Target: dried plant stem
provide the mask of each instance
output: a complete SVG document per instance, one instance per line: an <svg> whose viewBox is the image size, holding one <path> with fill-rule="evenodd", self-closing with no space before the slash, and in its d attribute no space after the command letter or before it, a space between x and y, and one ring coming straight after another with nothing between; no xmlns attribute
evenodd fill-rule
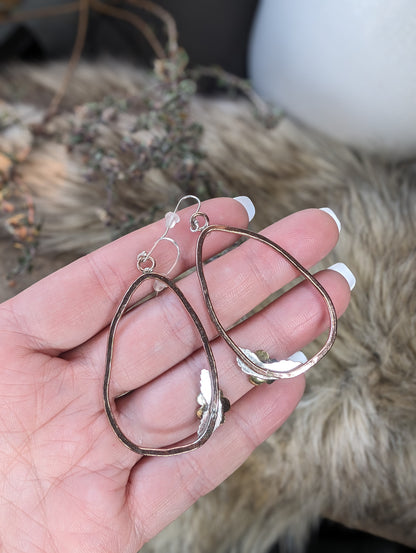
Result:
<svg viewBox="0 0 416 553"><path fill-rule="evenodd" d="M122 9L106 4L100 0L89 0L90 6L96 11L128 22L135 26L144 36L154 51L157 57L162 59L166 57L165 50L153 31L143 19L137 15L127 10Z"/></svg>
<svg viewBox="0 0 416 553"><path fill-rule="evenodd" d="M75 12L79 10L79 1L66 3L58 6L51 6L30 10L17 11L6 16L0 16L0 23L9 23L25 21L31 19L38 19L46 17L52 17L60 15L63 15Z"/></svg>
<svg viewBox="0 0 416 553"><path fill-rule="evenodd" d="M165 25L168 38L168 51L170 56L174 56L177 51L178 47L178 36L177 27L174 19L171 14L159 5L149 0L126 0L132 5L151 13L160 19Z"/></svg>
<svg viewBox="0 0 416 553"><path fill-rule="evenodd" d="M64 96L82 53L87 32L90 8L98 12L130 23L139 30L149 43L157 58L164 59L167 55L163 46L149 25L138 15L129 11L105 3L100 0L80 0L61 5L19 12L0 18L0 22L17 22L32 19L62 15L79 11L77 34L71 57L62 82L49 107L44 120L49 120L56 112ZM168 47L169 55L173 56L178 49L176 24L172 16L165 10L149 0L127 0L133 5L155 15L165 23L168 36Z"/></svg>
<svg viewBox="0 0 416 553"><path fill-rule="evenodd" d="M197 81L202 77L212 77L220 81L222 81L227 85L235 88L243 93L250 101L256 109L258 114L263 121L272 125L275 123L276 115L272 114L270 106L255 92L248 81L230 73L219 67L199 67L189 71L191 78Z"/></svg>
<svg viewBox="0 0 416 553"><path fill-rule="evenodd" d="M62 99L66 92L70 81L72 77L81 56L85 41L88 26L89 12L89 0L79 0L78 6L79 10L79 14L77 32L76 38L72 53L59 89L53 98L50 105L45 118L47 120L51 118L56 112Z"/></svg>

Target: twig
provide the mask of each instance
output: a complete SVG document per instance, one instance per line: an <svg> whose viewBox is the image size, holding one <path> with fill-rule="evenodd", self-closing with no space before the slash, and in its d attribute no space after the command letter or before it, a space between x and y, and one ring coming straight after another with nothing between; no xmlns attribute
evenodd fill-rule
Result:
<svg viewBox="0 0 416 553"><path fill-rule="evenodd" d="M189 76L196 81L203 77L212 77L224 83L241 91L250 101L254 106L259 116L265 123L269 127L273 126L277 123L278 117L273 111L271 107L256 93L248 81L241 78L226 71L220 67L199 67L189 71Z"/></svg>
<svg viewBox="0 0 416 553"><path fill-rule="evenodd" d="M144 36L154 51L157 57L162 59L166 57L165 51L155 34L146 22L140 17L138 15L126 10L114 7L106 4L100 0L89 0L90 6L98 12L129 22L137 28Z"/></svg>
<svg viewBox="0 0 416 553"><path fill-rule="evenodd" d="M168 38L168 51L170 56L173 57L176 53L178 49L178 35L176 23L171 14L159 5L149 0L127 0L128 3L153 14L161 20L165 25Z"/></svg>
<svg viewBox="0 0 416 553"><path fill-rule="evenodd" d="M65 15L79 10L79 1L75 2L71 2L56 6L52 6L29 10L17 11L13 13L5 15L0 15L0 23L9 23L25 21L31 19L38 19L46 17L53 17L59 15Z"/></svg>
<svg viewBox="0 0 416 553"><path fill-rule="evenodd" d="M74 72L81 56L85 41L88 26L89 12L89 0L79 0L79 14L77 32L76 38L73 49L65 74L58 91L53 98L51 102L44 120L49 120L56 112L66 92Z"/></svg>
<svg viewBox="0 0 416 553"><path fill-rule="evenodd" d="M145 37L155 53L156 57L163 59L166 57L166 53L162 45L148 24L138 15L123 9L108 5L100 0L88 0L87 5L99 12L128 22L134 25ZM0 23L8 23L25 21L31 19L38 19L46 17L52 17L75 12L80 10L80 1L66 3L58 6L50 6L32 10L25 10L6 15L0 14ZM153 13L162 20L166 24L169 41L168 47L169 53L173 55L177 49L177 31L175 22L171 15L165 10L152 2L144 0L128 0L131 4L141 8L146 11ZM81 17L79 21L81 24Z"/></svg>

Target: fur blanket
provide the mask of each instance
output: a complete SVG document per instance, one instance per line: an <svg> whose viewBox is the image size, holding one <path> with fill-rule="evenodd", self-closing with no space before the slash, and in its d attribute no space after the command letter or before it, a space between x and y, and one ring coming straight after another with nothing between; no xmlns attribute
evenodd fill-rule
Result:
<svg viewBox="0 0 416 553"><path fill-rule="evenodd" d="M350 306L340 321L338 340L328 356L308 374L306 395L288 422L254 453L244 465L220 487L199 502L145 547L145 552L198 553L265 553L277 539L300 550L313 527L324 517L416 547L416 287L416 181L414 164L390 165L378 159L372 159L305 131L286 118L273 130L266 130L253 116L250 106L244 100L196 98L192 103L192 117L204 127L202 142L206 155L201 166L222 193L250 196L258 209L254 224L258 229L297 209L329 206L339 215L343 226L339 243L327 263L344 260L358 278ZM11 289L4 278L15 262L15 253L4 229L0 235L1 259L0 295L3 299L66 262L110 240L111 231L104 221L103 181L98 178L86 182L83 156L47 135L35 139L28 125L38 119L59 82L62 66L4 68L0 80L0 110L13 120L1 133L0 150L8 148L20 154L17 170L19 182L27 188L43 227L33 273L19 278ZM149 80L142 72L119 64L81 65L68 92L63 111L50 124L62 130L80 113L73 106L99 100L106 95L139 97ZM143 216L143 223L172 206L183 191L163 170L151 169L138 185L119 188L112 210L122 207ZM112 145L119 141L127 114L106 126L104 142Z"/></svg>

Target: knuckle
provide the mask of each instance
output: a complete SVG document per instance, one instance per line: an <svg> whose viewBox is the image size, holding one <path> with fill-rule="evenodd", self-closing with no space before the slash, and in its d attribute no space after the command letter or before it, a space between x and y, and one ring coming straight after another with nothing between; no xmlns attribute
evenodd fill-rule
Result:
<svg viewBox="0 0 416 553"><path fill-rule="evenodd" d="M190 454L183 458L178 465L179 477L183 491L184 490L192 504L196 502L201 497L213 490L217 484L207 472L203 465L202 461L196 452L196 454Z"/></svg>

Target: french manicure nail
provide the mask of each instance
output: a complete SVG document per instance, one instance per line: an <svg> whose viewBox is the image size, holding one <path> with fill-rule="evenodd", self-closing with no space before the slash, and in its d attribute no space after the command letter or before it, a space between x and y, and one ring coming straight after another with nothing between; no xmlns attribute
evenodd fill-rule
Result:
<svg viewBox="0 0 416 553"><path fill-rule="evenodd" d="M351 271L344 263L338 262L328 268L330 270L336 271L337 272L343 276L347 281L349 285L350 291L351 289L352 291L356 284L356 279L354 275Z"/></svg>
<svg viewBox="0 0 416 553"><path fill-rule="evenodd" d="M325 212L331 216L335 222L338 228L339 233L341 230L341 223L339 219L332 209L331 209L328 207L322 207L324 208L320 208L320 210Z"/></svg>
<svg viewBox="0 0 416 553"><path fill-rule="evenodd" d="M255 212L255 207L252 201L246 196L237 196L239 197L234 197L233 199L239 202L245 208L248 215L249 222L254 218Z"/></svg>
<svg viewBox="0 0 416 553"><path fill-rule="evenodd" d="M289 361L290 360L301 363L306 363L308 359L307 358L305 354L301 351L298 351L289 357Z"/></svg>

